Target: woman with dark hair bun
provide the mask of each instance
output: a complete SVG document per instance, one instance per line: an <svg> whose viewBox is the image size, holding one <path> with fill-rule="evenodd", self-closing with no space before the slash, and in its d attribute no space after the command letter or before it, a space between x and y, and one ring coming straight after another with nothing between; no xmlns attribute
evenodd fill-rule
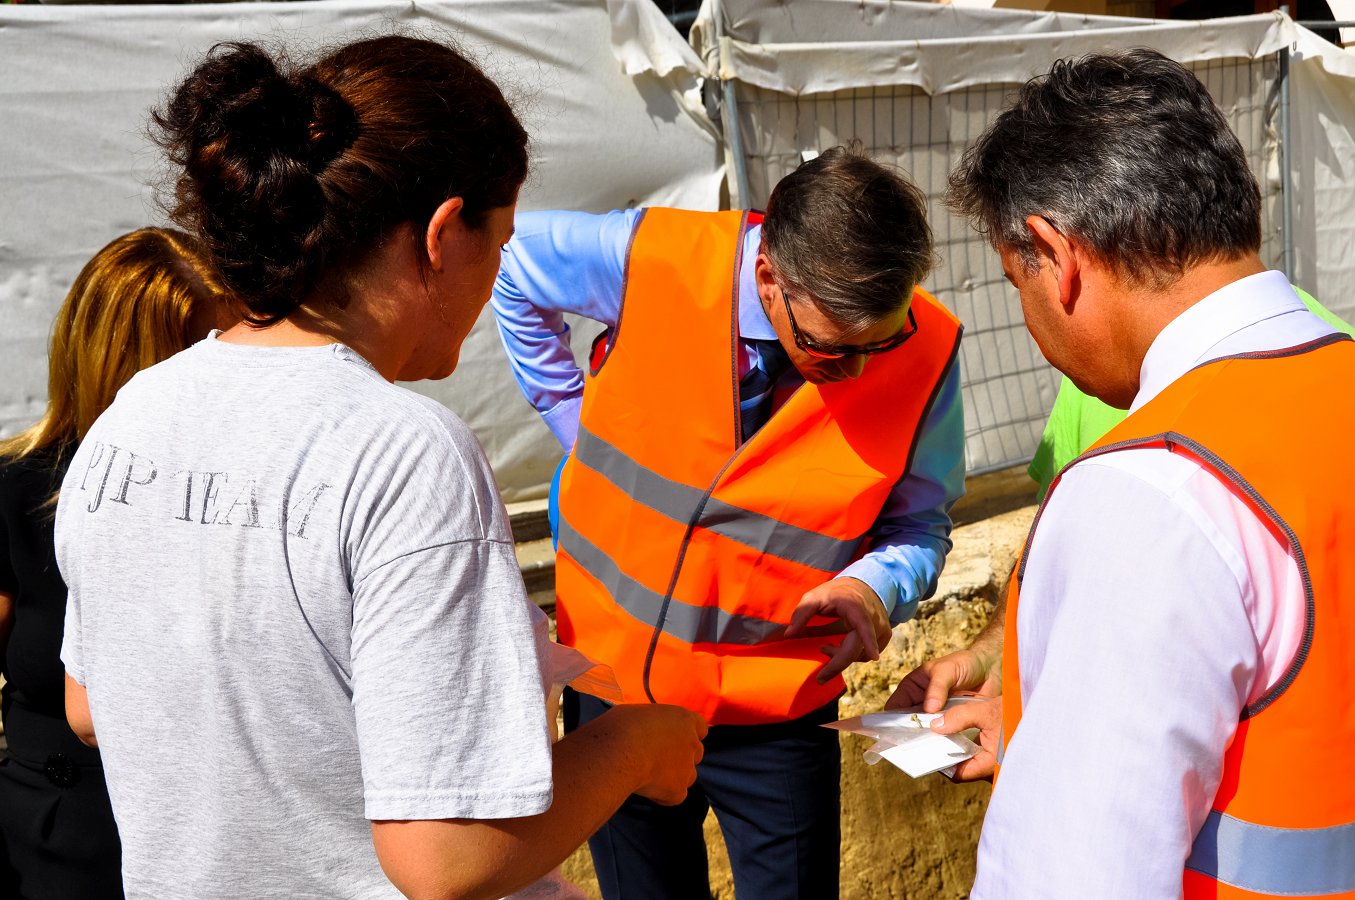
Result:
<svg viewBox="0 0 1355 900"><path fill-rule="evenodd" d="M505 515L484 455L466 426L444 408L391 382L446 376L490 292L527 168L527 136L495 84L448 46L406 36L352 42L303 67L248 44L219 44L153 117L159 138L181 173L175 187L174 219L198 233L247 319L132 379L80 445L63 486L57 524L58 559L71 589L64 646L68 716L78 735L101 748L124 849L124 881L129 896L253 897L502 896L532 881L562 860L631 793L676 804L693 780L705 723L675 706L623 706L551 748L544 710L541 661Z"/></svg>

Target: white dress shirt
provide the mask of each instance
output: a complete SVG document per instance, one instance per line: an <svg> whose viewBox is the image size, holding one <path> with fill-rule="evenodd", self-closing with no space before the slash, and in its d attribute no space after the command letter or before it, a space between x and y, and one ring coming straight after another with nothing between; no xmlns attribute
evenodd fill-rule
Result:
<svg viewBox="0 0 1355 900"><path fill-rule="evenodd" d="M1298 569L1285 544L1216 477L1193 460L1163 449L1133 449L1084 460L1065 473L1043 512L1029 556L1017 616L1023 717L1007 751L982 831L974 898L1102 898L1173 898L1181 895L1184 861L1216 795L1224 755L1244 706L1277 682L1297 650L1304 621L1304 601ZM1269 271L1234 282L1196 304L1170 323L1153 342L1143 362L1133 412L1200 363L1238 353L1286 348L1332 333L1333 329L1306 309L1281 273ZM1248 408L1240 397L1239 424L1265 429L1265 410ZM1277 435L1276 452L1287 452L1287 438Z"/></svg>

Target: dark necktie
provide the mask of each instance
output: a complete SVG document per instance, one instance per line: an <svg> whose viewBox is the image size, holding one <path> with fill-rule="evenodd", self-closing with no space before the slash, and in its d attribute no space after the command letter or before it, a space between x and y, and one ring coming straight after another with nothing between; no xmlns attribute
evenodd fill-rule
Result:
<svg viewBox="0 0 1355 900"><path fill-rule="evenodd" d="M743 441L749 440L771 415L775 386L779 377L790 365L790 361L778 340L756 340L749 342L757 349L757 357L754 364L740 381L740 414Z"/></svg>

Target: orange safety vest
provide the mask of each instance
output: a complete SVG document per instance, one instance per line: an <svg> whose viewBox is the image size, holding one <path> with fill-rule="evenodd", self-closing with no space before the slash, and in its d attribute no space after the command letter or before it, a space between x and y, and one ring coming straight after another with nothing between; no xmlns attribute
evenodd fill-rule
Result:
<svg viewBox="0 0 1355 900"><path fill-rule="evenodd" d="M1158 447L1196 459L1247 503L1288 547L1300 570L1307 601L1307 623L1301 645L1282 680L1244 710L1225 756L1221 782L1211 810L1183 867L1185 900L1267 897L1355 897L1355 780L1340 761L1355 742L1355 444L1355 420L1345 392L1355 383L1355 342L1342 333L1281 351L1244 354L1204 364L1176 381L1096 443L1080 459L1133 448ZM1019 726L1022 705L1016 623L1025 552L1008 591L1004 662L1004 750ZM1039 523L1038 513L1024 548L1028 551Z"/></svg>
<svg viewBox="0 0 1355 900"><path fill-rule="evenodd" d="M826 660L819 648L842 637L782 638L792 612L805 592L831 578L858 555L893 487L910 468L917 437L959 349L960 323L933 298L919 289L911 302L918 331L903 347L869 359L861 377L835 384L801 386L747 443L740 441L738 287L747 214L737 211L712 213L653 208L644 212L630 239L620 320L586 380L578 438L561 476L559 538L556 572L559 640L614 668L625 702L663 702L685 706L715 724L752 724L791 720L832 701L844 689L840 677L820 686L814 677Z"/></svg>

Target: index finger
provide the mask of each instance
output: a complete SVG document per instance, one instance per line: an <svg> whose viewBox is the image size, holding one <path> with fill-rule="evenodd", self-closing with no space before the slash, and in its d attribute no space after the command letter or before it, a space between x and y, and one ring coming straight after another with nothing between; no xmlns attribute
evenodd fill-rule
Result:
<svg viewBox="0 0 1355 900"><path fill-rule="evenodd" d="M860 642L859 635L854 631L849 633L843 643L832 652L829 661L817 672L816 679L819 684L823 684L839 674L860 657ZM824 648L825 652L829 652L829 648Z"/></svg>
<svg viewBox="0 0 1355 900"><path fill-rule="evenodd" d="M848 624L851 633L859 638L860 646L868 658L874 660L879 660L879 649L874 627L869 616L858 606L848 606L841 611L840 619Z"/></svg>
<svg viewBox="0 0 1355 900"><path fill-rule="evenodd" d="M925 711L929 713L939 712L943 709L951 695L951 690L954 685L954 679L932 678L927 685L924 698L922 702Z"/></svg>
<svg viewBox="0 0 1355 900"><path fill-rule="evenodd" d="M807 622L817 615L821 615L821 611L816 603L807 603L802 600L793 611L790 621L787 626L785 632L785 637L800 637L810 632L805 627Z"/></svg>
<svg viewBox="0 0 1355 900"><path fill-rule="evenodd" d="M927 692L931 679L929 668L925 664L906 675L885 704L885 709L898 709L922 704Z"/></svg>
<svg viewBox="0 0 1355 900"><path fill-rule="evenodd" d="M849 627L842 619L832 622L821 625L807 626L800 628L795 634L789 634L789 625L787 629L787 637L797 638L824 637L832 637L841 635L849 631Z"/></svg>

